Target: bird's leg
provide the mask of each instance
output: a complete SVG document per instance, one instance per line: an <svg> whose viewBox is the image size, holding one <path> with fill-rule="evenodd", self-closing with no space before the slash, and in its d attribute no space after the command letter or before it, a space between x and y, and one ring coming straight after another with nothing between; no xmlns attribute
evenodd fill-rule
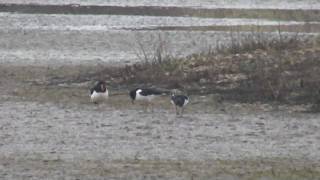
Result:
<svg viewBox="0 0 320 180"><path fill-rule="evenodd" d="M176 105L175 107L176 115L179 115L178 107Z"/></svg>
<svg viewBox="0 0 320 180"><path fill-rule="evenodd" d="M141 102L143 103L144 111L145 113L148 112L148 102Z"/></svg>
<svg viewBox="0 0 320 180"><path fill-rule="evenodd" d="M149 110L149 112L153 112L153 102L149 100L146 103L147 104L147 112L148 112L148 110ZM149 110L150 109L150 110Z"/></svg>
<svg viewBox="0 0 320 180"><path fill-rule="evenodd" d="M153 114L154 110L154 106L153 102L150 102L151 107L151 111Z"/></svg>
<svg viewBox="0 0 320 180"><path fill-rule="evenodd" d="M146 113L148 113L149 112L150 102L148 101L146 102L145 103L146 107L145 105L146 109Z"/></svg>
<svg viewBox="0 0 320 180"><path fill-rule="evenodd" d="M93 102L94 104L95 110L100 110L100 104L97 102Z"/></svg>
<svg viewBox="0 0 320 180"><path fill-rule="evenodd" d="M180 116L182 117L183 116L184 108L185 107L181 107L181 111Z"/></svg>
<svg viewBox="0 0 320 180"><path fill-rule="evenodd" d="M98 101L94 103L96 105L97 109L97 110L102 111L104 110L103 106L104 108L104 102L102 101Z"/></svg>
<svg viewBox="0 0 320 180"><path fill-rule="evenodd" d="M173 111L174 112L176 113L176 106L174 105L172 105Z"/></svg>

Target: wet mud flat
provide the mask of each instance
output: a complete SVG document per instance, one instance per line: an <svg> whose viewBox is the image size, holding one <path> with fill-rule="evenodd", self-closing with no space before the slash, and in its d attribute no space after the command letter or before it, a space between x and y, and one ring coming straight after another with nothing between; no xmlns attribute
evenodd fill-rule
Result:
<svg viewBox="0 0 320 180"><path fill-rule="evenodd" d="M156 104L152 113L150 109L145 111L140 104L132 105L127 94L128 87L110 87L111 93L109 101L98 106L89 103L88 90L92 82L77 82L72 79L80 68L83 72L93 67L75 67L59 71L35 67L29 67L21 68L6 66L7 72L1 71L0 116L0 136L2 140L0 144L0 177L6 179L107 179L257 179L316 179L320 177L319 154L320 150L319 113L305 113L301 107L291 108L280 107L276 111L272 105L254 104L241 104L233 102L218 102L214 95L199 96L191 95L191 101L183 117L176 117L170 105L168 96L162 96ZM49 82L56 72L71 80L63 83Z"/></svg>
<svg viewBox="0 0 320 180"><path fill-rule="evenodd" d="M119 179L140 179L144 177L148 179L182 179L194 177L203 178L217 177L219 179L231 178L236 179L259 178L280 179L312 179L319 178L319 150L318 115L275 113L243 113L231 114L236 111L227 113L209 112L211 113L197 112L191 104L185 116L179 119L169 110L157 108L155 112L148 113L132 108L115 108L108 104L97 107L91 105L59 104L19 101L1 102L1 134L2 140L0 148L1 156L1 165L0 176L6 179L23 179L27 178L38 179L48 178L53 179L65 178L96 179L110 178Z"/></svg>

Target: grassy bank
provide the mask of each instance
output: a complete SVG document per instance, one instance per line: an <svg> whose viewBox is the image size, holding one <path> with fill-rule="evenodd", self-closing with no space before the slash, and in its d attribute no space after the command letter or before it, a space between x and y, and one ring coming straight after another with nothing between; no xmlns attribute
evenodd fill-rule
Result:
<svg viewBox="0 0 320 180"><path fill-rule="evenodd" d="M279 35L273 39L267 38L268 34L258 32L239 38L237 32L230 32L230 42L225 42L204 52L180 58L174 57L166 53L166 41L159 37L159 44L152 45L155 52L147 52L142 46L137 53L142 62L131 65L114 67L102 64L98 66L67 66L42 68L38 67L1 66L1 74L4 79L3 84L16 84L21 81L25 86L16 91L27 89L20 94L33 94L38 98L37 91L30 93L31 89L42 89L35 87L42 86L46 88L80 87L81 94L87 95L87 91L94 81L101 79L106 80L112 92L125 92L129 89L140 86L168 89L178 89L188 94L201 95L217 95L223 99L249 103L258 102L278 102L288 104L314 104L315 109L319 109L320 95L319 89L320 81L319 75L320 65L320 38L315 36L308 38L303 38L298 34L294 36L285 36L279 29Z"/></svg>
<svg viewBox="0 0 320 180"><path fill-rule="evenodd" d="M119 84L124 84L127 86L135 86L140 85L161 87L170 89L177 88L192 94L203 94L220 93L225 99L229 99L247 102L262 101L273 101L296 104L303 103L311 103L318 104L319 92L320 48L319 38L303 39L296 37L288 37L282 36L279 32L279 37L271 40L267 40L258 34L253 35L241 40L236 38L231 38L230 46L221 46L203 53L194 54L184 58L176 58L163 54L163 44L159 43L153 55L149 56L142 51L141 56L143 60L141 63L119 68L105 68L95 74L94 77L102 79L110 79L110 75Z"/></svg>

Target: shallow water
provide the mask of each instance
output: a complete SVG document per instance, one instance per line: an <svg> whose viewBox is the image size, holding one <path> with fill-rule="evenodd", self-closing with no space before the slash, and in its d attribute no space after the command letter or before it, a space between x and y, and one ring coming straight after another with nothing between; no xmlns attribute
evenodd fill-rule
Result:
<svg viewBox="0 0 320 180"><path fill-rule="evenodd" d="M223 26L246 25L258 25L262 26L269 25L292 25L303 24L306 22L290 21L274 21L265 19L225 18L208 18L190 17L148 16L106 15L62 15L30 14L18 14L0 13L0 23L3 24L2 29L8 29L39 30L81 31L99 31L118 30L132 28L132 29L147 28L153 28L167 26Z"/></svg>
<svg viewBox="0 0 320 180"><path fill-rule="evenodd" d="M194 53L205 52L217 46L223 46L231 42L232 37L231 33L221 32L204 32L172 31L165 32L161 31L140 31L136 32L120 30L108 31L70 31L14 30L0 30L1 39L0 52L1 52L0 59L2 63L8 63L22 65L28 65L45 66L50 65L54 66L64 64L78 65L81 64L95 64L112 63L120 65L144 61L145 57L142 56L144 51L146 52L148 59L152 59L156 50L161 42L163 45L163 55L167 55L175 57L184 57ZM278 33L267 33L263 36L267 38L274 37L278 37ZM252 35L252 33L238 33L240 39ZM296 33L288 33L288 35L296 35ZM305 37L310 36L306 33Z"/></svg>
<svg viewBox="0 0 320 180"><path fill-rule="evenodd" d="M35 65L40 66L68 64L97 64L104 63L127 64L147 60L143 55L143 51L148 55L147 58L152 59L157 49L161 43L163 54L175 57L184 57L191 54L206 51L212 48L230 43L232 38L236 38L240 39L253 35L249 32L235 32L235 33L220 31L193 31L185 30L181 31L173 30L167 31L153 30L153 28L162 27L169 27L177 25L181 27L192 27L211 26L248 25L252 24L261 25L275 25L279 23L283 23L283 25L297 24L302 22L286 21L281 22L268 20L244 19L223 19L207 18L185 17L170 17L136 16L100 15L56 15L22 14L0 13L0 52L0 62L23 65ZM278 37L278 32L272 33L264 33L264 38ZM283 35L296 35L296 33L285 33L284 31ZM137 31L131 29L151 28ZM302 37L303 33L298 34ZM305 35L313 35L310 33Z"/></svg>
<svg viewBox="0 0 320 180"><path fill-rule="evenodd" d="M173 6L182 7L205 8L260 8L267 9L265 8L282 9L320 9L320 2L316 0L296 0L292 1L288 0L280 0L282 1L272 0L267 1L261 0L227 0L223 1L217 0L66 0L49 0L45 1L39 0L0 0L0 3L27 3L50 4L69 4L92 5L102 5L125 6Z"/></svg>
<svg viewBox="0 0 320 180"><path fill-rule="evenodd" d="M229 4L237 5L237 3L252 6L256 4L268 7L260 1L237 1L232 3L228 1L221 3L217 1L174 1L170 2L150 1L130 1L107 1L45 1L49 4L79 3L85 5L91 4L106 5L137 5L150 5L159 7L160 16L150 14L150 9L144 9L146 14L135 14L138 9L124 9L120 10L110 9L115 15L83 15L62 14L74 11L68 8L58 14L46 14L44 10L41 14L32 14L38 7L19 7L23 9L29 9L31 14L15 13L0 13L0 63L24 65L51 66L66 64L102 64L106 63L122 65L154 59L155 54L161 44L162 56L184 57L194 53L199 53L214 49L221 46L228 46L232 40L239 40L253 36L252 28L267 27L272 27L273 32L263 32L258 36L266 39L279 38L277 27L282 26L293 27L287 31L283 31L282 36L295 36L299 32L299 37L316 35L319 27L316 12L312 12L312 20L306 24L305 20L295 17L297 21L287 20L270 20L255 16L255 12L251 12L250 18L217 18L197 16L188 17L183 13L189 9L179 9L180 13L168 15L161 14L164 6L193 6L200 2L201 6L211 8L210 4L221 6ZM299 3L306 5L313 3L312 8L316 8L318 4L312 1L305 2L295 1L295 8L300 9ZM11 1L11 3L29 3L41 1ZM281 3L290 4L290 1L281 1L277 6L281 8ZM271 11L265 14L269 18L268 14L276 13ZM306 11L299 16L305 16ZM1 10L6 11L5 5ZM224 12L218 16L223 17ZM300 31L295 31L298 26ZM246 27L244 31L240 29Z"/></svg>

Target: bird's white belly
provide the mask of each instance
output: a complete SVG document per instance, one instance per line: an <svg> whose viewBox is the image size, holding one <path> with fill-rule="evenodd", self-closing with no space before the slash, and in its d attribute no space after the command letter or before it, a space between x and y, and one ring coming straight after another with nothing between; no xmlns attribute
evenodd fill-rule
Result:
<svg viewBox="0 0 320 180"><path fill-rule="evenodd" d="M170 100L171 104L174 105L175 105L174 101L172 100Z"/></svg>
<svg viewBox="0 0 320 180"><path fill-rule="evenodd" d="M143 96L138 93L136 95L136 100L145 101L152 101L150 100L154 99L155 95L153 95Z"/></svg>
<svg viewBox="0 0 320 180"><path fill-rule="evenodd" d="M187 105L189 101L187 98L184 102L183 106Z"/></svg>
<svg viewBox="0 0 320 180"><path fill-rule="evenodd" d="M108 99L108 91L107 91L103 93L99 93L101 92L97 93L95 90L91 95L91 101L94 102L100 102L104 101Z"/></svg>

